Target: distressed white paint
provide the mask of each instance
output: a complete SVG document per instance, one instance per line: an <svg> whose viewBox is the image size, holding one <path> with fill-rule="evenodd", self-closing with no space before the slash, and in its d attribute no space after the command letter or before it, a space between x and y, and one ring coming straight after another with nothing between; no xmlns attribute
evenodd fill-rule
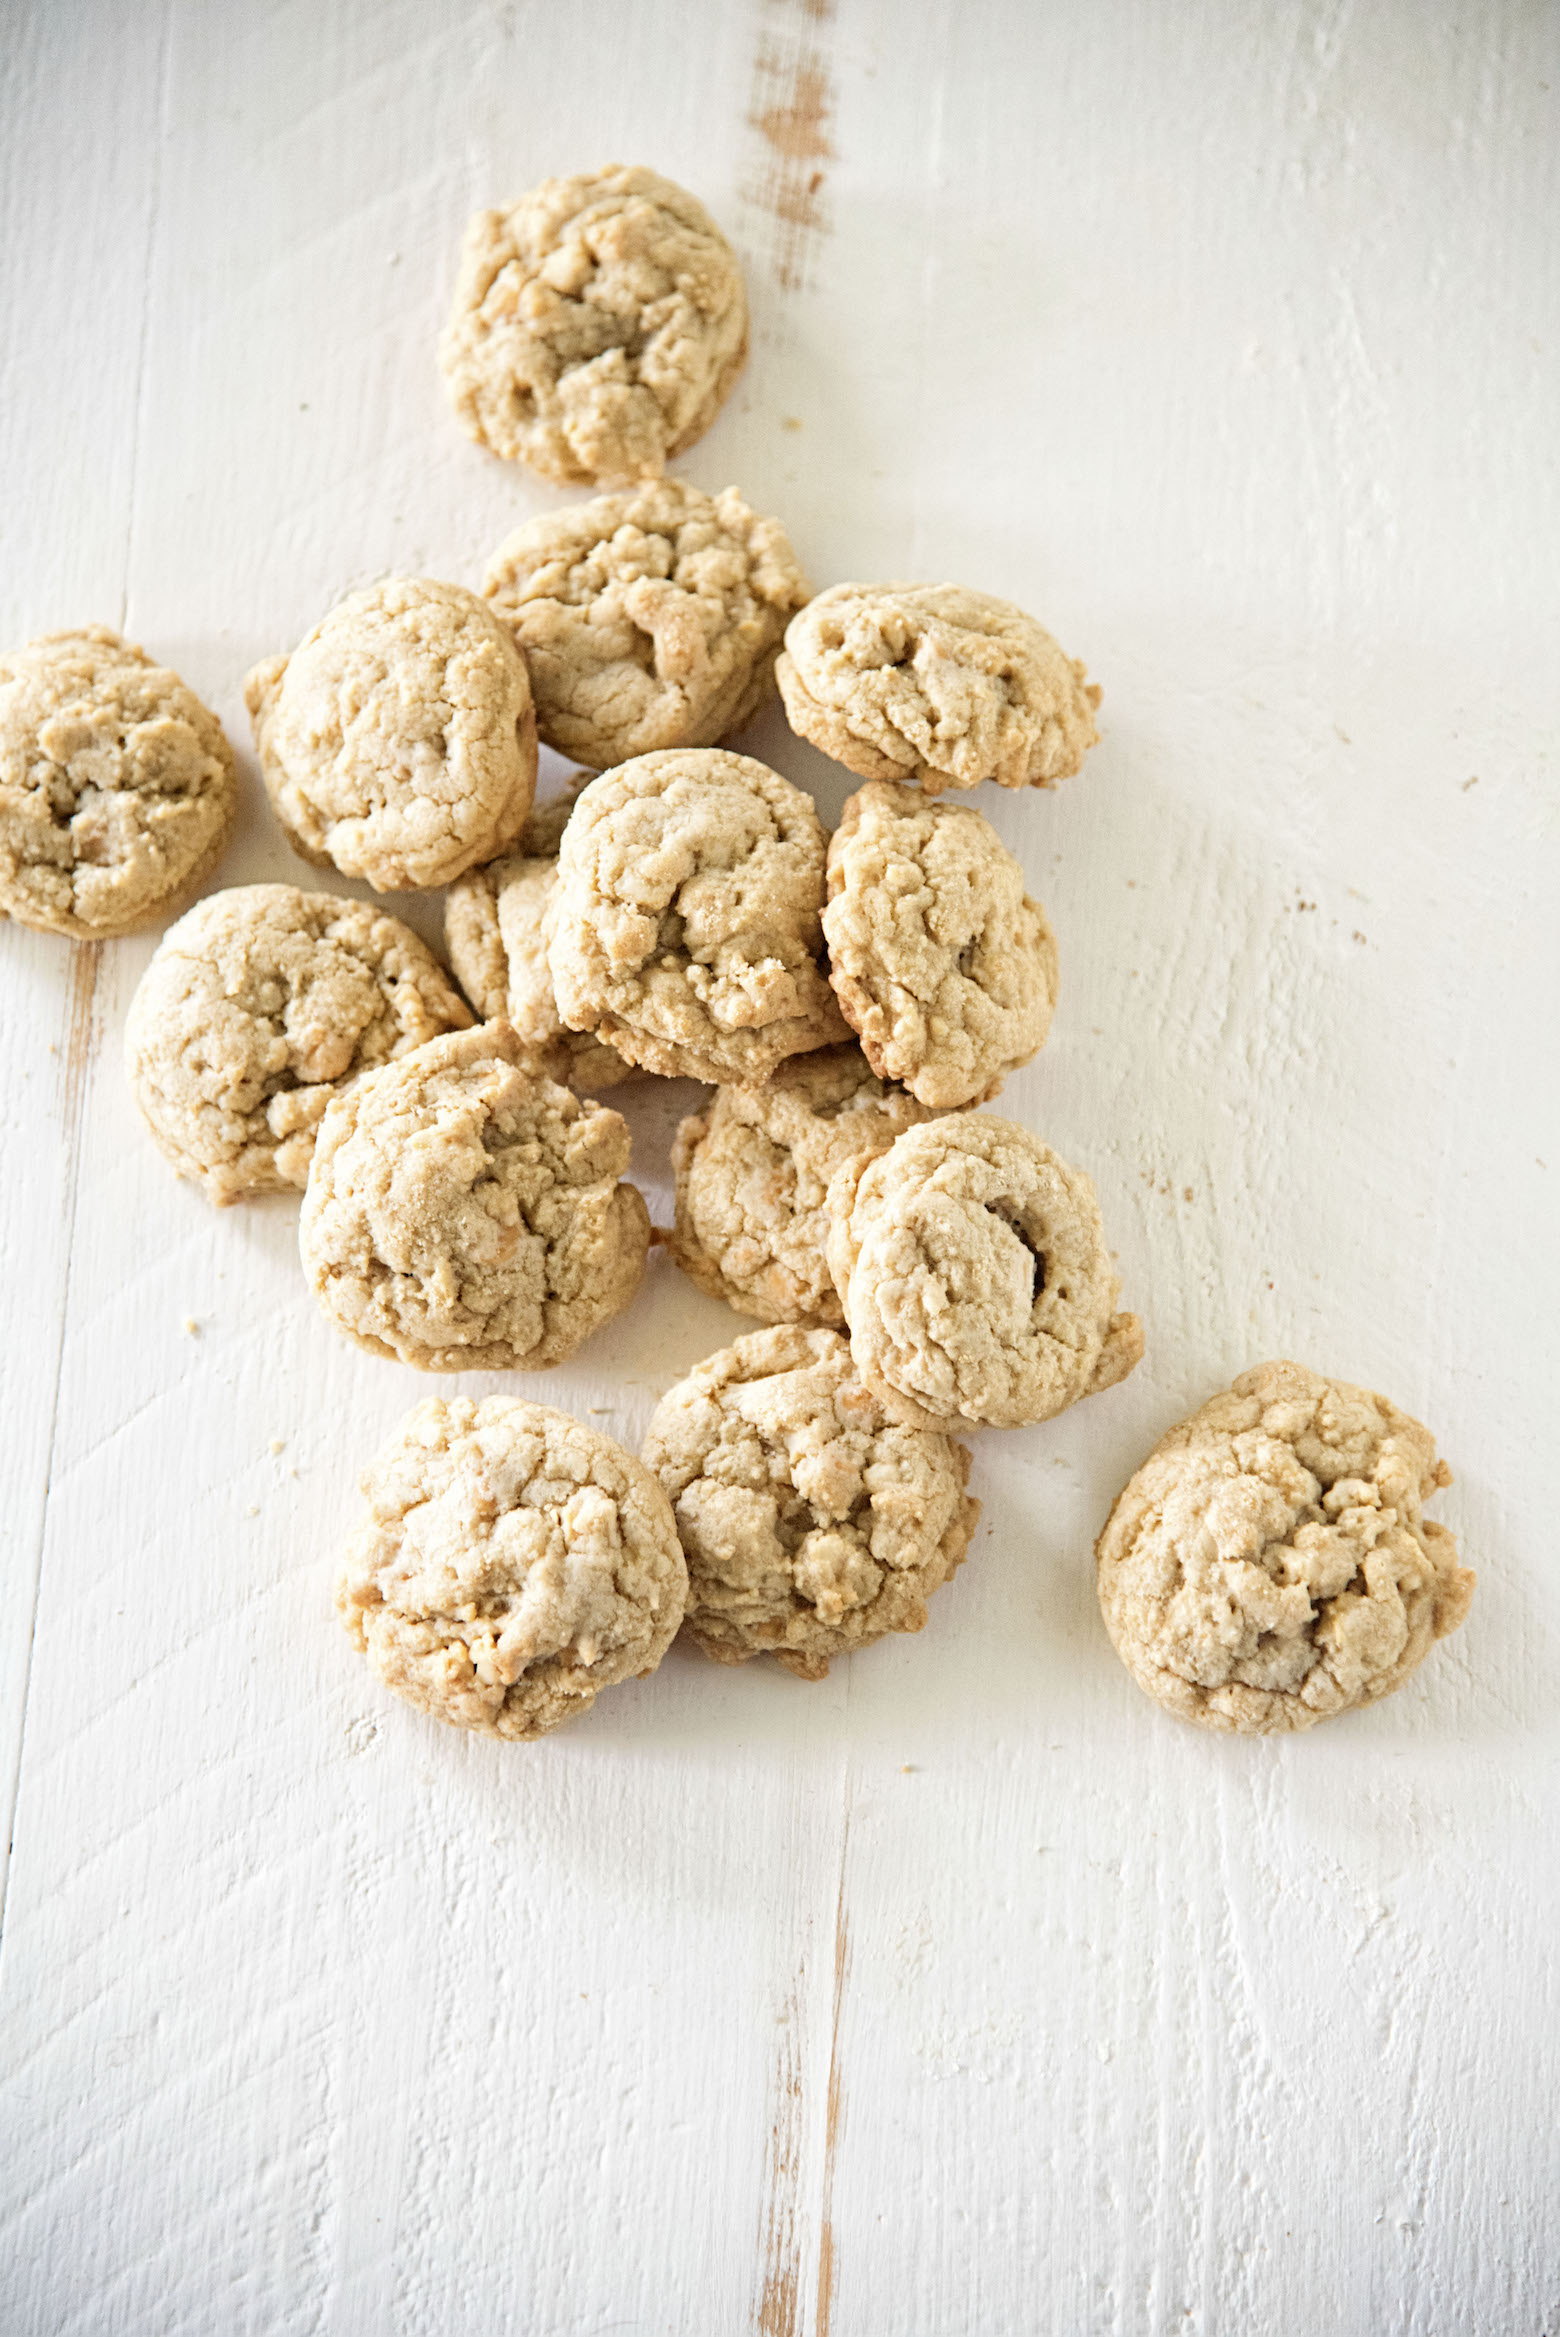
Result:
<svg viewBox="0 0 1560 2337"><path fill-rule="evenodd" d="M701 190L750 258L755 356L731 408L681 468L784 514L815 576L947 573L1033 605L1105 683L1105 744L1058 798L986 802L1058 924L1065 990L1053 1041L1003 1102L1093 1171L1150 1353L1128 1386L1038 1431L980 1442L981 1539L926 1630L806 1685L684 1656L543 1747L494 1749L441 1732L380 1696L328 1615L328 1581L359 1465L424 1384L335 1340L300 1287L288 1203L215 1214L168 1177L137 1128L117 1048L145 940L84 960L49 939L0 928L7 1324L0 1381L7 1501L0 1772L17 1797L0 1975L0 2325L17 2337L747 2330L911 2337L1071 2332L1557 2331L1557 1559L1545 1490L1554 1452L1557 916L1556 13L1518 0L1203 0L1178 8L939 0L210 6L35 2L9 11L0 61L0 638L100 616L154 645L243 733L239 677L353 583L390 569L471 577L512 520L553 498L470 448L444 412L430 356L464 212L552 170L641 155ZM1392 1705L1287 1745L1208 1742L1159 1718L1116 1667L1093 1606L1088 1548L1115 1488L1163 1426L1245 1363L1281 1351L1382 1386L1434 1424L1459 1480L1441 1506L1482 1576L1471 1624ZM658 1262L630 1315L535 1390L637 1438L657 1389L740 1326ZM832 85L816 231L786 245L762 194L773 154L747 118L811 61ZM248 766L246 817L222 877L295 876ZM836 807L839 776L768 717L753 743ZM660 1196L675 1095L635 1108L644 1179Z"/></svg>

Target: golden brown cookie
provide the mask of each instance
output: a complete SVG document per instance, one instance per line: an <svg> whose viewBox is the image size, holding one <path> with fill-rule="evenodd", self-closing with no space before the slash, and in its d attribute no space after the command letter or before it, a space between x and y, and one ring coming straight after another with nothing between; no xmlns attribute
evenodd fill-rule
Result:
<svg viewBox="0 0 1560 2337"><path fill-rule="evenodd" d="M712 497L681 481L668 479L533 518L508 538L489 565L483 591L513 632L527 660L542 741L598 770L664 747L712 745L747 722L774 691L774 665L787 619L808 600L808 588L782 526L751 511L734 488Z"/></svg>
<svg viewBox="0 0 1560 2337"><path fill-rule="evenodd" d="M1014 604L954 585L845 584L828 588L791 621L775 674L792 728L863 778L911 782L930 794L992 780L1008 788L1049 787L1074 774L1097 737L1094 715L1100 693L1043 628Z"/></svg>
<svg viewBox="0 0 1560 2337"><path fill-rule="evenodd" d="M388 891L439 887L513 847L529 813L538 769L535 719L524 661L509 632L483 600L455 585L424 579L393 579L353 594L330 611L289 657L272 657L251 670L244 688L263 776L275 812L300 856Z"/></svg>
<svg viewBox="0 0 1560 2337"><path fill-rule="evenodd" d="M1142 1330L1136 1316L1114 1312L1119 1290L1091 1181L1022 1127L982 1111L946 1115L900 1136L886 1154L841 1168L830 1185L830 1260L861 1376L894 1415L927 1426L1019 1426L1044 1420L1124 1377L1142 1357Z"/></svg>
<svg viewBox="0 0 1560 2337"><path fill-rule="evenodd" d="M581 1099L529 1068L522 1045L505 1023L491 1024L432 1041L356 1082L329 1106L319 1131L300 1220L300 1251L310 1284L328 1317L360 1346L426 1370L544 1369L560 1362L629 1302L641 1278L648 1246L648 1213L637 1189L621 1181L629 1164L630 1134L619 1114Z"/></svg>
<svg viewBox="0 0 1560 2337"><path fill-rule="evenodd" d="M558 846L575 801L592 774L575 773L561 794L534 808L521 835L519 852L468 872L445 894L444 938L456 976L484 1019L507 1018L534 1064L555 1079L582 1092L602 1092L629 1077L633 1068L613 1049L589 1034L570 1031L559 1015L547 955L550 909L556 893Z"/></svg>
<svg viewBox="0 0 1560 2337"><path fill-rule="evenodd" d="M452 312L439 349L448 394L462 427L479 443L565 484L658 478L668 460L703 435L727 395L747 354L748 318L745 290L734 252L703 206L689 192L646 168L616 166L544 182L509 206L477 212L468 223Z"/></svg>
<svg viewBox="0 0 1560 2337"><path fill-rule="evenodd" d="M685 1629L708 1657L733 1664L767 1653L800 1678L822 1679L833 1659L896 1631L919 1631L926 1621L928 1597L948 1580L966 1554L980 1505L966 1494L969 1451L942 1434L892 1423L856 1374L846 1342L833 1330L786 1326L749 1334L709 1358L668 1392L653 1417L643 1455L671 1499L690 1573Z"/></svg>
<svg viewBox="0 0 1560 2337"><path fill-rule="evenodd" d="M361 1480L368 1507L344 1554L336 1594L337 1611L358 1648L387 1687L434 1718L501 1738L532 1740L586 1712L602 1689L654 1670L675 1636L685 1607L686 1568L667 1498L649 1470L604 1435L557 1411L501 1395L484 1401L427 1399L413 1410Z"/></svg>
<svg viewBox="0 0 1560 2337"><path fill-rule="evenodd" d="M827 1262L829 1183L843 1163L885 1150L904 1129L932 1117L926 1107L876 1077L857 1046L847 1043L789 1059L758 1087L721 1087L702 1111L681 1122L672 1155L676 1181L675 1229L657 1236L692 1280L708 1294L764 1321L843 1325L844 1316Z"/></svg>
<svg viewBox="0 0 1560 2337"><path fill-rule="evenodd" d="M118 937L172 912L210 872L230 833L236 805L235 760L220 724L176 675L104 627L90 627L40 638L0 658L0 914L32 927L87 940Z"/></svg>
<svg viewBox="0 0 1560 2337"><path fill-rule="evenodd" d="M352 1078L472 1019L441 966L409 928L370 905L267 883L209 895L169 929L136 989L127 1023L126 1058L131 1087L155 1140L169 1162L216 1203L305 1184L318 1126L329 1103Z"/></svg>
<svg viewBox="0 0 1560 2337"><path fill-rule="evenodd" d="M745 1083L760 1081L782 1060L845 1036L822 963L824 836L811 799L760 762L722 750L683 749L643 756L600 776L583 792L563 836L547 952L560 1014L569 1028L593 1031L630 1061L665 1076Z"/></svg>
<svg viewBox="0 0 1560 2337"><path fill-rule="evenodd" d="M1026 895L1023 869L982 815L967 807L944 804L903 786L874 781L849 798L829 848L824 922L832 987L868 1061L881 1077L901 1083L924 1104L946 1110L986 1100L998 1093L1007 1074L1032 1059L1047 1035L1057 993L1056 940L1042 907Z"/></svg>
<svg viewBox="0 0 1560 2337"><path fill-rule="evenodd" d="M1422 1516L1422 1503L1452 1479L1427 1429L1373 1392L1280 1360L1253 1369L1165 1435L1119 1496L1096 1546L1100 1603L1111 1641L1138 1685L1177 1716L1212 1730L1251 1734L1298 1730L1391 1693L1469 1610L1476 1577L1459 1567L1452 1533Z"/></svg>

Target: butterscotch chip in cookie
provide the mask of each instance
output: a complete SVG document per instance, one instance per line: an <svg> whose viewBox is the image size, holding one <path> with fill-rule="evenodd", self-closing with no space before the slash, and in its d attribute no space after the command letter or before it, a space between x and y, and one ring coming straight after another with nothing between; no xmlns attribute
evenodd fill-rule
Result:
<svg viewBox="0 0 1560 2337"><path fill-rule="evenodd" d="M903 786L874 781L849 799L829 848L824 926L834 992L873 1069L936 1108L956 1108L994 1096L1007 1074L1033 1058L1048 1032L1057 991L1057 942L1043 910L1025 891L1024 871L982 815L967 807L944 804Z"/></svg>
<svg viewBox="0 0 1560 2337"><path fill-rule="evenodd" d="M1139 1319L1115 1311L1119 1290L1091 1181L1021 1126L983 1112L944 1116L900 1136L886 1154L841 1168L830 1185L830 1262L861 1376L895 1415L929 1427L980 1423L1010 1427L1042 1421L1124 1377L1142 1357Z"/></svg>
<svg viewBox="0 0 1560 2337"><path fill-rule="evenodd" d="M787 619L807 601L808 589L782 525L752 512L733 488L714 497L670 478L533 519L508 538L490 564L483 591L513 631L528 663L542 741L600 770L664 747L712 745L748 721L774 690L773 668Z"/></svg>
<svg viewBox="0 0 1560 2337"><path fill-rule="evenodd" d="M800 1678L822 1679L833 1659L893 1632L922 1629L930 1595L946 1582L966 1554L980 1505L966 1494L969 1450L939 1433L894 1423L860 1381L845 1340L832 1330L786 1326L749 1334L701 1364L666 1395L653 1416L643 1455L671 1499L690 1574L686 1630L707 1656L730 1664L768 1653Z"/></svg>
<svg viewBox="0 0 1560 2337"><path fill-rule="evenodd" d="M554 1079L586 1092L600 1092L629 1077L632 1069L615 1050L588 1033L572 1032L560 1018L547 959L548 918L557 887L557 852L563 829L589 773L576 773L561 794L534 808L522 833L520 851L466 873L445 895L444 929L449 958L463 987L484 1018L506 1018L514 1027L532 1062Z"/></svg>
<svg viewBox="0 0 1560 2337"><path fill-rule="evenodd" d="M1296 1731L1391 1693L1469 1610L1476 1577L1460 1567L1453 1534L1422 1515L1422 1503L1452 1479L1428 1430L1378 1394L1281 1360L1255 1368L1167 1433L1118 1497L1096 1547L1099 1598L1111 1641L1139 1686L1177 1716L1209 1729L1250 1734Z"/></svg>
<svg viewBox="0 0 1560 2337"><path fill-rule="evenodd" d="M746 294L735 254L703 206L687 191L646 168L614 166L575 177L547 180L510 206L477 212L468 223L452 312L439 349L446 386L461 426L479 443L563 483L651 479L708 428L743 365L749 336Z"/></svg>
<svg viewBox="0 0 1560 2337"><path fill-rule="evenodd" d="M371 906L276 883L226 889L200 902L167 932L135 992L127 1022L126 1059L132 1090L160 1150L219 1205L255 1193L305 1186L319 1121L348 1080L472 1019L441 965L408 927Z"/></svg>
<svg viewBox="0 0 1560 2337"><path fill-rule="evenodd" d="M1049 787L1076 773L1098 734L1094 717L1101 693L1040 625L1014 604L955 585L843 584L827 589L790 622L776 674L791 727L863 778L913 782L930 794L992 780L1008 788Z"/></svg>
<svg viewBox="0 0 1560 2337"><path fill-rule="evenodd" d="M658 1236L690 1278L705 1292L765 1321L843 1325L844 1315L827 1263L829 1183L841 1164L886 1150L903 1130L932 1117L926 1107L876 1077L856 1045L842 1044L788 1060L758 1087L721 1087L703 1110L682 1120L672 1151L676 1181L675 1230Z"/></svg>
<svg viewBox="0 0 1560 2337"><path fill-rule="evenodd" d="M686 1568L667 1498L652 1473L608 1437L557 1411L502 1396L419 1403L361 1479L368 1507L345 1550L336 1591L337 1611L356 1645L388 1688L437 1719L504 1739L535 1739L587 1711L601 1690L655 1669L680 1626L686 1594Z"/></svg>
<svg viewBox="0 0 1560 2337"><path fill-rule="evenodd" d="M535 719L524 661L508 630L483 600L461 587L432 580L394 579L350 595L324 618L289 657L272 657L251 670L244 688L263 776L275 812L300 856L388 891L437 887L513 847L530 809L538 766Z"/></svg>
<svg viewBox="0 0 1560 2337"><path fill-rule="evenodd" d="M622 1179L629 1163L630 1133L618 1113L581 1099L528 1067L521 1043L506 1023L493 1023L435 1040L359 1080L328 1107L317 1138L299 1227L305 1273L327 1316L361 1346L426 1370L543 1369L563 1360L631 1299L643 1272L650 1230L643 1198Z"/></svg>
<svg viewBox="0 0 1560 2337"><path fill-rule="evenodd" d="M686 749L641 756L596 779L583 793L563 835L548 953L560 1015L570 1028L593 1031L633 1063L665 1076L689 1076L715 1083L760 1081L782 1060L845 1036L823 966L824 836L811 799L764 765L729 751Z"/></svg>
<svg viewBox="0 0 1560 2337"><path fill-rule="evenodd" d="M172 911L209 873L229 835L236 805L235 758L219 723L175 674L104 627L90 627L43 637L0 657L0 913L25 925L87 940L126 934Z"/></svg>

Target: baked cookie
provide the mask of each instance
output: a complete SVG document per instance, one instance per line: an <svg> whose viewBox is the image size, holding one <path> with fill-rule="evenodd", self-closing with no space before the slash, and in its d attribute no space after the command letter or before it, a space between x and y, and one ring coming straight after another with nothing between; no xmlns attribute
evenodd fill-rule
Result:
<svg viewBox="0 0 1560 2337"><path fill-rule="evenodd" d="M267 659L247 676L245 694L268 795L293 847L308 861L364 880L379 891L436 888L512 848L530 809L538 764L535 719L524 661L508 630L481 598L455 585L423 579L393 579L350 595L327 614L290 656Z"/></svg>
<svg viewBox="0 0 1560 2337"><path fill-rule="evenodd" d="M504 1739L535 1739L587 1711L601 1689L654 1671L680 1626L686 1594L686 1568L667 1498L652 1473L608 1437L555 1410L501 1395L481 1401L426 1399L411 1412L360 1481L369 1507L345 1550L336 1591L337 1611L354 1642L386 1686L432 1717Z"/></svg>
<svg viewBox="0 0 1560 2337"><path fill-rule="evenodd" d="M831 1183L829 1259L861 1376L894 1415L924 1426L1019 1426L1044 1420L1124 1377L1142 1357L1139 1318L1114 1312L1119 1290L1091 1181L1021 1126L984 1112L945 1116L901 1135L886 1154L841 1168Z"/></svg>
<svg viewBox="0 0 1560 2337"><path fill-rule="evenodd" d="M966 1494L969 1450L942 1434L892 1423L856 1374L847 1342L832 1330L786 1326L748 1334L704 1362L668 1392L652 1418L643 1456L671 1499L690 1573L685 1629L707 1657L732 1664L766 1653L800 1678L822 1679L831 1660L896 1631L918 1631L926 1621L926 1600L951 1576L966 1554L981 1505Z"/></svg>
<svg viewBox="0 0 1560 2337"><path fill-rule="evenodd" d="M642 756L599 777L584 792L563 835L548 954L559 1011L569 1028L593 1031L629 1061L659 1074L721 1083L761 1081L781 1060L845 1036L822 963L824 836L811 799L763 764L728 751L683 749Z"/></svg>
<svg viewBox="0 0 1560 2337"><path fill-rule="evenodd" d="M0 658L0 913L28 926L92 941L128 933L168 913L194 890L213 866L231 830L236 804L235 763L221 725L174 673L103 627L44 636Z"/></svg>
<svg viewBox="0 0 1560 2337"><path fill-rule="evenodd" d="M530 1068L514 1031L499 1022L434 1040L357 1081L328 1106L317 1139L300 1221L300 1251L311 1288L335 1325L368 1350L429 1370L542 1369L561 1362L633 1297L648 1249L648 1213L637 1189L620 1181L628 1165L631 1138L619 1114L582 1100Z"/></svg>
<svg viewBox="0 0 1560 2337"><path fill-rule="evenodd" d="M733 251L702 205L687 191L646 168L613 166L579 176L547 180L511 205L476 213L468 223L451 317L439 345L445 385L461 425L478 443L562 483L651 479L707 429L732 386L747 352L748 316L744 283Z"/></svg>
<svg viewBox="0 0 1560 2337"><path fill-rule="evenodd" d="M672 1150L676 1181L675 1230L656 1236L703 1291L765 1321L843 1325L844 1315L827 1263L829 1183L843 1163L885 1151L903 1130L931 1118L930 1112L901 1090L885 1086L852 1043L788 1059L759 1087L721 1087L703 1110L682 1120Z"/></svg>
<svg viewBox="0 0 1560 2337"><path fill-rule="evenodd" d="M969 788L989 779L1007 787L1050 787L1075 773L1098 736L1094 716L1101 692L1037 622L1010 602L953 585L844 583L820 593L789 625L775 673L792 728L864 778L912 782L932 795L948 787Z"/></svg>
<svg viewBox="0 0 1560 2337"><path fill-rule="evenodd" d="M982 815L967 807L948 806L904 786L874 781L849 799L829 848L824 928L835 994L873 1069L933 1107L956 1108L993 1097L1008 1074L1033 1058L1049 1030L1057 989L1058 960L1054 934L1040 905L1026 895L1023 869Z"/></svg>
<svg viewBox="0 0 1560 2337"><path fill-rule="evenodd" d="M507 539L489 565L483 592L514 632L528 665L542 741L599 770L660 748L712 745L747 722L774 690L773 666L787 620L808 598L808 588L781 523L754 514L732 488L713 498L684 482L669 479L534 518Z"/></svg>
<svg viewBox="0 0 1560 2337"><path fill-rule="evenodd" d="M305 1186L317 1128L327 1106L349 1080L473 1019L437 960L406 925L370 906L277 883L222 890L201 901L167 932L138 986L127 1018L126 1059L132 1090L158 1146L177 1171L220 1205L253 1193Z"/></svg>
<svg viewBox="0 0 1560 2337"><path fill-rule="evenodd" d="M588 1033L571 1032L559 1016L547 956L548 916L556 891L558 845L575 801L592 774L575 773L562 794L533 809L520 838L520 852L466 873L445 895L444 932L451 963L465 991L485 1018L506 1018L515 1029L533 1064L553 1078L584 1092L602 1092L630 1076L631 1068L615 1050Z"/></svg>
<svg viewBox="0 0 1560 2337"><path fill-rule="evenodd" d="M1120 1494L1096 1546L1100 1605L1115 1649L1140 1687L1179 1717L1212 1730L1251 1734L1292 1731L1390 1694L1469 1610L1476 1577L1459 1567L1452 1533L1421 1515L1423 1502L1452 1478L1427 1430L1380 1395L1281 1360L1255 1368L1167 1433Z"/></svg>

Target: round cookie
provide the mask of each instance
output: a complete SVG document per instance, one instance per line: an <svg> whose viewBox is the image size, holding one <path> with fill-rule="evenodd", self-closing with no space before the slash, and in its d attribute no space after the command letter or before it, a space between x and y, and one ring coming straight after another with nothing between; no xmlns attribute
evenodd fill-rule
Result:
<svg viewBox="0 0 1560 2337"><path fill-rule="evenodd" d="M596 779L584 792L563 835L548 954L560 1015L569 1028L594 1031L628 1060L656 1073L721 1083L761 1081L781 1060L839 1039L845 1032L823 968L824 835L810 798L760 762L724 750L680 749L639 757Z"/></svg>
<svg viewBox="0 0 1560 2337"><path fill-rule="evenodd" d="M306 860L364 880L381 892L438 887L512 848L531 807L537 768L536 727L525 663L509 632L483 600L457 585L422 579L393 579L352 594L329 612L289 657L272 657L250 671L244 691L267 792L292 845Z"/></svg>
<svg viewBox="0 0 1560 2337"><path fill-rule="evenodd" d="M1047 1035L1057 994L1057 943L1042 907L1026 895L1023 869L981 814L891 783L873 782L848 799L828 852L824 927L834 992L872 1067L882 1077L900 1082L923 1103L946 1110L986 1100L998 1092L1006 1075L1032 1059Z"/></svg>
<svg viewBox="0 0 1560 2337"><path fill-rule="evenodd" d="M1375 1393L1280 1360L1257 1367L1167 1433L1120 1494L1096 1546L1099 1598L1111 1641L1138 1685L1178 1717L1209 1729L1247 1734L1293 1731L1388 1695L1468 1613L1476 1577L1459 1566L1452 1533L1421 1515L1423 1501L1452 1479L1427 1429Z"/></svg>
<svg viewBox="0 0 1560 2337"><path fill-rule="evenodd" d="M686 1567L665 1493L649 1471L608 1437L555 1410L500 1395L483 1401L426 1399L411 1412L360 1481L369 1507L344 1552L336 1592L337 1612L356 1645L386 1686L434 1718L503 1739L535 1739L587 1711L601 1689L654 1671L679 1628L686 1595Z"/></svg>
<svg viewBox="0 0 1560 2337"><path fill-rule="evenodd" d="M518 459L560 484L653 478L708 428L747 356L748 316L744 283L732 248L695 196L649 169L616 165L578 176L547 180L511 205L476 213L468 222L451 316L440 343L440 362L451 403L467 434L505 459Z"/></svg>
<svg viewBox="0 0 1560 2337"><path fill-rule="evenodd" d="M451 963L463 987L484 1018L506 1018L516 1030L532 1063L550 1077L588 1093L609 1089L630 1076L631 1068L615 1050L588 1033L569 1031L558 1012L547 956L549 913L556 891L558 845L575 801L591 774L575 773L562 794L533 809L515 854L468 872L445 895L444 932Z"/></svg>
<svg viewBox="0 0 1560 2337"><path fill-rule="evenodd" d="M992 780L1008 788L1049 787L1076 773L1098 735L1094 715L1101 693L1040 625L1012 603L953 585L844 583L817 596L789 625L775 672L791 727L863 778L912 782L929 794Z"/></svg>
<svg viewBox="0 0 1560 2337"><path fill-rule="evenodd" d="M300 1221L300 1253L312 1289L334 1324L368 1350L429 1370L542 1369L561 1362L634 1296L648 1249L648 1213L637 1189L620 1181L628 1166L631 1138L619 1114L581 1099L531 1069L512 1029L499 1022L434 1040L357 1081L328 1107L318 1135Z"/></svg>
<svg viewBox="0 0 1560 2337"><path fill-rule="evenodd" d="M230 833L236 806L235 762L221 725L176 675L104 627L44 636L0 658L0 914L31 927L89 940L122 936L166 914L195 889L215 863Z"/></svg>
<svg viewBox="0 0 1560 2337"><path fill-rule="evenodd" d="M668 1392L652 1418L643 1456L671 1499L690 1573L685 1630L708 1657L731 1664L767 1653L800 1678L822 1679L832 1659L894 1632L923 1628L928 1597L948 1580L966 1554L981 1505L966 1494L969 1451L942 1434L892 1423L857 1377L847 1343L833 1330L786 1326L749 1334L704 1362Z"/></svg>
<svg viewBox="0 0 1560 2337"><path fill-rule="evenodd" d="M991 1114L968 1112L943 1117L901 1135L886 1154L841 1168L831 1183L829 1263L841 1296L859 1373L894 1415L924 1426L1020 1426L1044 1420L1124 1377L1142 1357L1139 1318L1114 1312L1119 1290L1091 1181L1022 1127Z"/></svg>
<svg viewBox="0 0 1560 2337"><path fill-rule="evenodd" d="M787 620L808 599L808 588L781 523L754 514L733 488L713 497L678 480L669 479L531 519L506 540L489 565L483 592L514 633L530 671L540 736L546 744L599 770L660 748L711 745L746 723L774 690L773 668Z"/></svg>
<svg viewBox="0 0 1560 2337"><path fill-rule="evenodd" d="M925 1107L875 1076L856 1045L844 1044L790 1059L758 1087L721 1087L703 1110L682 1120L671 1154L676 1178L676 1229L657 1237L700 1289L763 1321L842 1325L845 1319L827 1262L829 1223L826 1201L831 1178L844 1163L886 1150L903 1130L932 1117Z"/></svg>
<svg viewBox="0 0 1560 2337"><path fill-rule="evenodd" d="M371 906L278 883L221 890L201 901L167 932L136 989L127 1021L126 1058L130 1083L146 1122L165 1157L216 1203L305 1184L319 1121L348 1080L450 1030L466 1028L472 1018L436 959L405 925Z"/></svg>

